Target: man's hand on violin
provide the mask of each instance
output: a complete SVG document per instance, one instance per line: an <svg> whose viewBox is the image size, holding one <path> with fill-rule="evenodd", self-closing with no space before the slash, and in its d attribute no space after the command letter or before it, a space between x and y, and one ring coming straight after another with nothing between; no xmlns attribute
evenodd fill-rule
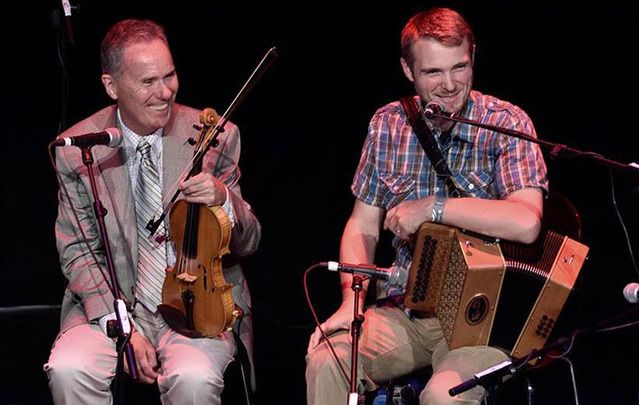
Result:
<svg viewBox="0 0 639 405"><path fill-rule="evenodd" d="M133 348L140 382L150 384L154 383L158 376L159 365L155 349L147 339L142 334L135 330L131 334L130 342ZM128 374L128 363L125 361L125 369Z"/></svg>
<svg viewBox="0 0 639 405"><path fill-rule="evenodd" d="M227 198L227 190L223 182L218 179L210 173L201 172L196 175L179 183L179 187L188 202L204 204L210 206L218 205L219 206L223 205Z"/></svg>

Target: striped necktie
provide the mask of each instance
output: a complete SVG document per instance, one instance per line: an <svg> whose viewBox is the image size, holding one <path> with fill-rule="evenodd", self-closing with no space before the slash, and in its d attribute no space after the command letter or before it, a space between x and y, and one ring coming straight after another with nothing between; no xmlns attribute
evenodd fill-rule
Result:
<svg viewBox="0 0 639 405"><path fill-rule="evenodd" d="M165 244L154 237L150 237L146 226L153 216L161 212L162 199L159 173L152 161L150 152L151 146L146 139L142 138L138 144L137 151L141 153L141 157L135 193L135 200L138 235L138 252L139 252L137 281L136 286L136 298L148 309L152 312L156 311L158 306L161 302L161 294L166 268L166 253Z"/></svg>

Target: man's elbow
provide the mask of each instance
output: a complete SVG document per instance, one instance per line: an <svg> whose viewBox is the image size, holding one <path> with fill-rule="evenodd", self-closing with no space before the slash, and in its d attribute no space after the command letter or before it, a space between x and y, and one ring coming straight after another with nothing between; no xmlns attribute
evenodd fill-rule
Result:
<svg viewBox="0 0 639 405"><path fill-rule="evenodd" d="M258 248L261 238L261 226L259 222L255 221L254 225L247 227L242 227L236 224L236 228L242 228L242 230L234 229L231 241L231 250L235 256L240 257L248 256L254 253Z"/></svg>
<svg viewBox="0 0 639 405"><path fill-rule="evenodd" d="M517 242L518 241L525 244L530 244L536 241L541 231L542 225L541 218L535 215L531 215L521 221L517 238Z"/></svg>

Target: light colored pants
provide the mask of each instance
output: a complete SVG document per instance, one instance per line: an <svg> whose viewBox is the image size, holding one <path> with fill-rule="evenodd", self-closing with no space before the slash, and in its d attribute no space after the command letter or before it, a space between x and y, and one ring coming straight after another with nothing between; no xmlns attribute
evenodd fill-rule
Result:
<svg viewBox="0 0 639 405"><path fill-rule="evenodd" d="M157 381L163 404L221 404L220 395L224 387L223 376L225 370L233 358L235 351L235 342L230 332L226 332L219 337L191 339L170 330L159 314L152 314L140 305L136 305L134 316L136 327L149 339L156 349L161 368ZM53 346L48 362L44 365L53 399L56 404L112 404L113 400L110 385L115 376L117 359L115 341L107 337L98 325L84 324L72 328L60 334Z"/></svg>
<svg viewBox="0 0 639 405"><path fill-rule="evenodd" d="M403 376L431 364L434 371L420 397L420 405L444 405L479 404L485 395L485 390L478 386L453 398L448 393L449 389L470 378L476 373L505 360L508 355L497 349L485 346L465 347L449 351L438 320L434 318L410 319L401 309L394 306L374 306L366 310L359 341L359 354L357 364L358 392L371 391L391 379ZM307 404L312 405L343 405L347 403L350 386L348 379L350 375L351 349L350 334L346 331L340 331L329 337L342 366L343 373L324 340L306 356Z"/></svg>

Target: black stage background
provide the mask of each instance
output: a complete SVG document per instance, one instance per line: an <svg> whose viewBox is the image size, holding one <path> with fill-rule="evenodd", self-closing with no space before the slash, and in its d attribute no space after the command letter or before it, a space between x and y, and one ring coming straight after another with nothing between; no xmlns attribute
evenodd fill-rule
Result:
<svg viewBox="0 0 639 405"><path fill-rule="evenodd" d="M621 1L537 2L484 1L480 2L374 1L365 2L225 1L72 1L74 43L69 44L56 28L61 2L53 0L13 1L3 3L2 43L3 87L1 129L5 153L1 167L3 244L0 266L3 276L0 356L3 373L0 403L49 403L42 365L57 328L56 308L64 290L52 233L56 209L56 179L47 155L47 143L62 129L109 103L99 80L99 42L110 24L123 17L150 17L166 25L181 83L178 101L199 108L212 107L223 113L268 48L276 46L280 56L232 118L242 129L243 192L263 223L263 241L258 252L245 262L254 300L259 403L302 404L305 396L304 361L307 339L314 326L305 298L302 281L305 269L318 262L337 258L340 235L353 203L349 188L370 117L377 107L413 91L400 70L398 45L400 29L413 12L435 4L455 6L468 18L477 35L476 88L520 105L531 115L540 137L627 163L639 160L633 140L637 135L636 115L638 22L636 6ZM638 279L628 248L636 249L638 231L638 181L614 170L614 197L608 169L588 159L553 159L546 153L553 188L571 199L583 216L584 242L592 249L577 284L581 304L570 316L570 331L612 321L617 323L637 319L635 308L622 298L623 286ZM637 329L629 329L579 338L573 347L575 381L581 404L636 404L639 379ZM562 362L533 374L542 403L573 404L569 370ZM336 275L319 270L309 275L311 297L322 319L332 312L340 301ZM381 250L377 265L389 266L389 252ZM627 241L613 199L631 238ZM64 102L64 76L68 77L68 103Z"/></svg>

